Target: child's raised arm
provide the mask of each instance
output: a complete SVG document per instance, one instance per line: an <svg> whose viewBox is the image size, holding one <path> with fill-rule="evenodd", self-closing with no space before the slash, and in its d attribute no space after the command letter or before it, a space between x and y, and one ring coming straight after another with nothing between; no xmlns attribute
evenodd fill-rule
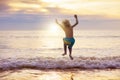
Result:
<svg viewBox="0 0 120 80"><path fill-rule="evenodd" d="M56 22L60 27L61 25L56 18Z"/></svg>
<svg viewBox="0 0 120 80"><path fill-rule="evenodd" d="M62 23L61 25L57 20L56 18L56 23L63 29Z"/></svg>
<svg viewBox="0 0 120 80"><path fill-rule="evenodd" d="M74 15L75 19L76 19L76 23L73 25L71 26L74 27L78 24L78 20L77 15Z"/></svg>

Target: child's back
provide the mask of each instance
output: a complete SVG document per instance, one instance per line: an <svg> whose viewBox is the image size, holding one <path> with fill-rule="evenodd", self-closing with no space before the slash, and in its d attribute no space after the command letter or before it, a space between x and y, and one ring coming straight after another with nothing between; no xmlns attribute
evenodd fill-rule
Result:
<svg viewBox="0 0 120 80"><path fill-rule="evenodd" d="M66 38L72 38L73 36L73 29L70 25L70 27L64 27L64 31L66 36Z"/></svg>

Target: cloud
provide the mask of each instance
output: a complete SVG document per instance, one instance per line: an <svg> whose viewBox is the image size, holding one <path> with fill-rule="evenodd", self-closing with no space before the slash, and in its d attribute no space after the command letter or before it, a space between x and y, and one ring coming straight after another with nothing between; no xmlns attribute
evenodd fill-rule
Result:
<svg viewBox="0 0 120 80"><path fill-rule="evenodd" d="M5 11L9 9L9 6L7 5L9 1L10 0L0 0L0 12Z"/></svg>
<svg viewBox="0 0 120 80"><path fill-rule="evenodd" d="M57 18L60 20L64 19L65 18L70 19L71 22L74 23L74 18L70 15L77 14L79 15L79 24L77 28L84 29L110 29L120 29L120 1L118 0L0 0L0 29L32 29L30 30L45 27L49 25L49 23L54 23L54 19Z"/></svg>
<svg viewBox="0 0 120 80"><path fill-rule="evenodd" d="M87 15L99 15L107 17L115 18L119 18L120 20L120 1L118 0L108 0L110 1L106 0L58 0L60 1L56 0L0 0L0 13L5 13L3 12L7 11L7 14L19 14L17 13L26 14L37 14L42 15L47 14L45 15L54 14L52 15L61 14L65 14L70 15L70 14Z"/></svg>

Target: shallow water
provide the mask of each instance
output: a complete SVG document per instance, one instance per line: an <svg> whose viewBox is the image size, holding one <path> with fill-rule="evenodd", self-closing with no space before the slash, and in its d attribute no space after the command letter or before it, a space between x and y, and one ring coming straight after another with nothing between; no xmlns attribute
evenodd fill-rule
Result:
<svg viewBox="0 0 120 80"><path fill-rule="evenodd" d="M62 40L64 36L64 33L62 32L61 31L56 33L48 31L0 31L0 55L2 58L7 57L35 57L37 56L57 58L60 57L63 52L63 42ZM90 31L76 30L74 34L75 38L76 41L74 46L73 47L73 56L77 56L77 57L81 56L88 57L107 57L116 56L120 56L120 31ZM51 55L48 55L49 54Z"/></svg>

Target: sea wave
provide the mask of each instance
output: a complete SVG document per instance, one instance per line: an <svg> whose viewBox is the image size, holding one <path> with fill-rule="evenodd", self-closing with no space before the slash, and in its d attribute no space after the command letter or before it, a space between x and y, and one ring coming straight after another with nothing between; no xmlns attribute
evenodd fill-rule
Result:
<svg viewBox="0 0 120 80"><path fill-rule="evenodd" d="M120 69L120 56L118 57L106 57L102 58L90 57L75 57L74 60L70 60L69 58L48 58L50 57L46 58L39 57L37 58L12 58L4 59L0 59L0 71L2 71L14 69L32 68L33 69L70 69L74 68L85 69L109 69L107 68L114 69Z"/></svg>

